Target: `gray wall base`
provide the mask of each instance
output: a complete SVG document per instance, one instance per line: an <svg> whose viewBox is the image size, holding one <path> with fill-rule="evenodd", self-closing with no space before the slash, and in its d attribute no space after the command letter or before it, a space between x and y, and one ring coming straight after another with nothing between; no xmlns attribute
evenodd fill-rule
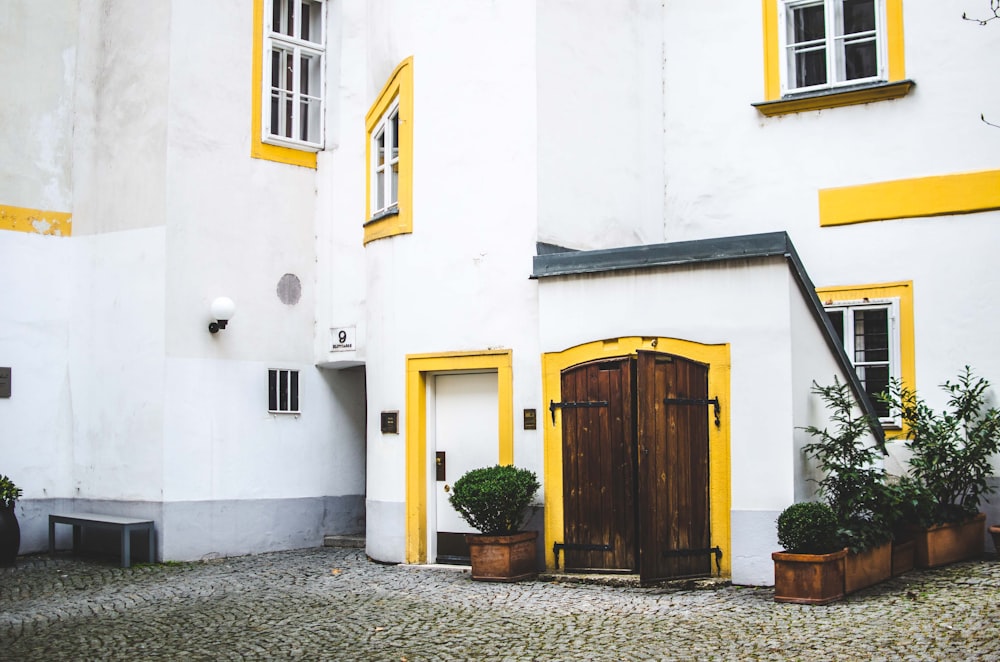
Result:
<svg viewBox="0 0 1000 662"><path fill-rule="evenodd" d="M88 512L153 519L156 523L157 560L193 560L319 546L326 534L359 534L364 532L365 522L364 498L361 494L348 496L277 499L174 502L167 503L80 499L19 500L16 510L21 530L21 554L47 551L48 547L48 514L60 512ZM56 525L56 548L67 549L71 548L71 527ZM100 552L109 542L100 535L93 535L86 543L94 542ZM144 542L136 538L136 549L144 549ZM106 551L113 552L118 548L112 545Z"/></svg>

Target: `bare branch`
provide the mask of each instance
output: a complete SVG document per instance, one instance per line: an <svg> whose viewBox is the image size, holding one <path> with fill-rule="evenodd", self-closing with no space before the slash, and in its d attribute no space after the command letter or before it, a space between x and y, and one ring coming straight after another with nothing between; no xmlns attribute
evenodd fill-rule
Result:
<svg viewBox="0 0 1000 662"><path fill-rule="evenodd" d="M969 18L964 11L961 19L974 22L984 26L991 21L1000 19L1000 0L990 0L990 9L994 15L986 18Z"/></svg>
<svg viewBox="0 0 1000 662"><path fill-rule="evenodd" d="M996 128L1000 128L1000 124L996 124L986 120L984 114L981 113L981 120L986 124L992 127Z"/></svg>

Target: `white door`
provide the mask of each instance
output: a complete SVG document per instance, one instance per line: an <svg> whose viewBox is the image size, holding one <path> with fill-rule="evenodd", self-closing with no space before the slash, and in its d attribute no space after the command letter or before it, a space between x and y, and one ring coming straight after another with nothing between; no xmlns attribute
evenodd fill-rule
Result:
<svg viewBox="0 0 1000 662"><path fill-rule="evenodd" d="M497 372L468 374L444 374L434 377L434 413L432 429L428 431L429 438L433 432L433 443L429 443L432 466L430 486L434 493L431 503L436 505L429 525L431 553L430 558L442 562L461 562L468 554L464 541L464 533L476 532L464 522L448 501L451 485L469 470L498 464L499 425ZM437 470L437 460L443 454L444 480Z"/></svg>

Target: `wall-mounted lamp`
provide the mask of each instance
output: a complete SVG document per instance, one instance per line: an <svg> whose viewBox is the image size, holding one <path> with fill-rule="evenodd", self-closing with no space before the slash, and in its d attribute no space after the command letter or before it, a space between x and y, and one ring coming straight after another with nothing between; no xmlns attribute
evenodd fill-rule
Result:
<svg viewBox="0 0 1000 662"><path fill-rule="evenodd" d="M211 317L215 320L209 324L209 330L213 335L221 329L225 329L229 320L235 315L235 304L229 297L218 297L211 303Z"/></svg>

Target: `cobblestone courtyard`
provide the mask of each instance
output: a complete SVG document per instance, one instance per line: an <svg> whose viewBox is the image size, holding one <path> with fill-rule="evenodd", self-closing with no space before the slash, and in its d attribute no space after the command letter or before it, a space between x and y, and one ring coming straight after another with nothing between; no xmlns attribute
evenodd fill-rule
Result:
<svg viewBox="0 0 1000 662"><path fill-rule="evenodd" d="M22 558L15 569L0 569L0 660L63 660L547 660L748 659L803 660L1000 660L999 609L1000 563L992 561L965 563L934 571L914 572L825 607L775 604L771 589L738 587L690 590L624 588L546 581L506 584L476 583L457 570L380 565L369 561L359 549L320 548L202 562L118 568L110 563L44 556Z"/></svg>

